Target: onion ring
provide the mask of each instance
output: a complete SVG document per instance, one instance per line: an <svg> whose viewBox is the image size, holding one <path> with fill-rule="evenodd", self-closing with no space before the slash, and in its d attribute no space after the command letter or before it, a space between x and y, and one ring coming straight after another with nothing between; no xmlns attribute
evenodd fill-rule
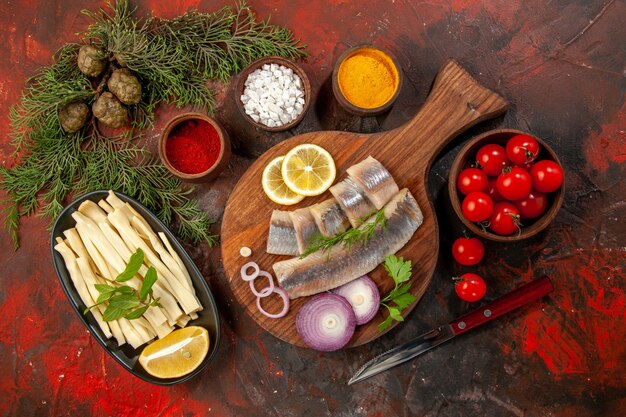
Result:
<svg viewBox="0 0 626 417"><path fill-rule="evenodd" d="M261 297L257 297L256 302L257 307L261 313L270 318L280 318L284 317L287 313L289 309L290 303L289 297L284 289L278 287L274 287L269 293L277 293L282 298L284 305L282 311L276 314L269 313L261 307ZM271 287L267 287L260 292L264 292Z"/></svg>
<svg viewBox="0 0 626 417"><path fill-rule="evenodd" d="M257 278L260 272L259 265L254 262L249 262L242 266L240 272L241 276L244 281L252 281ZM251 275L247 273L247 269L251 267L255 269L255 271Z"/></svg>
<svg viewBox="0 0 626 417"><path fill-rule="evenodd" d="M265 271L259 271L257 277L262 276L266 277L269 282L269 286L261 291L257 291L254 285L254 280L249 280L249 285L252 292L255 296L261 298L269 296L273 291L275 287L273 279L273 276L269 273Z"/></svg>

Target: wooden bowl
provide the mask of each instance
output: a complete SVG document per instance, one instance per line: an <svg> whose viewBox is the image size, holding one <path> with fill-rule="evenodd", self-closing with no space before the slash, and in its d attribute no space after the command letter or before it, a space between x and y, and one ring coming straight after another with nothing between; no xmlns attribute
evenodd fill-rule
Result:
<svg viewBox="0 0 626 417"><path fill-rule="evenodd" d="M216 178L227 165L231 155L231 147L228 135L221 125L214 119L203 114L190 112L176 116L167 123L161 135L158 148L161 161L172 174L181 180L194 183L208 182ZM183 122L196 119L204 121L212 125L218 133L220 142L220 152L217 159L213 165L203 172L191 174L180 171L172 165L167 156L166 147L167 141L174 128Z"/></svg>
<svg viewBox="0 0 626 417"><path fill-rule="evenodd" d="M564 183L558 190L547 195L548 205L543 215L535 219L522 219L523 224L520 233L507 236L498 235L489 231L485 231L474 223L469 221L463 216L461 206L462 195L458 192L456 184L459 173L464 169L470 167L475 161L477 151L483 146L489 144L498 144L504 147L507 141L512 137L519 134L531 135L539 143L541 148L537 160L553 160L562 166L556 154L544 141L529 133L511 129L500 129L486 132L471 139L460 151L453 162L449 175L448 188L451 204L456 214L462 222L470 231L478 236L488 240L500 242L516 242L534 236L546 228L555 218L562 204L564 197Z"/></svg>
<svg viewBox="0 0 626 417"><path fill-rule="evenodd" d="M335 63L332 75L332 88L334 97L344 109L353 114L366 117L379 115L389 110L393 105L401 90L403 81L403 74L394 55L387 50L377 46L365 44L352 47L344 52ZM388 56L394 64L398 74L398 84L393 96L384 104L375 108L364 108L353 104L344 96L339 85L338 78L338 74L340 66L346 59L355 54L362 49L374 49L379 51Z"/></svg>
<svg viewBox="0 0 626 417"><path fill-rule="evenodd" d="M236 99L237 106L244 118L253 125L261 129L271 132L285 131L297 125L304 117L310 105L311 99L311 87L309 79L305 71L297 64L285 58L277 56L269 56L257 60L253 62L239 74L236 89L237 94ZM273 127L269 127L259 122L254 121L246 112L241 97L245 89L245 83L251 73L266 64L278 64L290 68L298 75L301 80L304 93L304 103L302 111L295 119L288 123L280 126Z"/></svg>

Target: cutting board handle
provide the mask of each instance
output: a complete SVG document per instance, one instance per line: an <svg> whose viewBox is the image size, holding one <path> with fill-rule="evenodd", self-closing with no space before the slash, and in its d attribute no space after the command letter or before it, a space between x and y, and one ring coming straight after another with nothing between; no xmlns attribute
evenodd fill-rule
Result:
<svg viewBox="0 0 626 417"><path fill-rule="evenodd" d="M498 94L484 87L455 60L449 59L444 64L437 75L432 88L424 105L411 121L397 129L402 130L400 138L410 135L418 141L420 148L424 148L422 154L429 158L428 166L443 147L453 138L465 130L479 122L495 117L505 112L508 108L508 102Z"/></svg>

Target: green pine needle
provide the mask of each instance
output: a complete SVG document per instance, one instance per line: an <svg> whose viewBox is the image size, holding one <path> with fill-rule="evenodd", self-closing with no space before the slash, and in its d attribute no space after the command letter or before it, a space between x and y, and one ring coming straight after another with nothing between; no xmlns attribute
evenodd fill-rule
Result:
<svg viewBox="0 0 626 417"><path fill-rule="evenodd" d="M194 244L205 242L212 246L217 244L217 238L210 230L212 221L191 196L193 189L185 186L141 147L136 141L141 135L133 130L151 127L156 107L163 103L171 103L179 107L190 105L205 112L213 112L215 105L214 95L206 81L210 79L227 80L253 60L268 55L278 55L294 59L305 57L304 48L289 30L258 20L248 5L240 2L236 8L225 7L213 13L203 13L193 10L173 19L153 18L137 18L126 0L120 0L97 12L83 11L93 22L81 35L82 41L102 48L112 61L123 62L140 80L143 90L141 103L129 107L132 123L130 129L117 138L103 137L93 121L74 134L63 132L58 117L59 108L72 102L82 102L90 106L98 96L97 84L81 73L76 64L80 44L66 44L55 54L53 64L42 68L27 82L19 103L10 109L11 137L20 161L12 168L0 167L0 187L6 195L3 201L4 223L12 237L16 250L19 246L19 227L21 218L35 214L51 218L58 216L69 196L98 189L113 189L135 197L168 224L177 223L179 237Z"/></svg>

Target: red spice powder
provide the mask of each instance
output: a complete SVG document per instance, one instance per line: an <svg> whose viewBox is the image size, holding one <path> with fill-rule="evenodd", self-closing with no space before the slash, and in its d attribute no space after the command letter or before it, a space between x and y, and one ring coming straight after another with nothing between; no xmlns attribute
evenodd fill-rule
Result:
<svg viewBox="0 0 626 417"><path fill-rule="evenodd" d="M171 131L166 143L166 157L173 167L179 171L188 174L194 174L201 173L207 170L216 162L221 150L219 135L216 129L209 123L203 120L192 119L181 122Z"/></svg>

